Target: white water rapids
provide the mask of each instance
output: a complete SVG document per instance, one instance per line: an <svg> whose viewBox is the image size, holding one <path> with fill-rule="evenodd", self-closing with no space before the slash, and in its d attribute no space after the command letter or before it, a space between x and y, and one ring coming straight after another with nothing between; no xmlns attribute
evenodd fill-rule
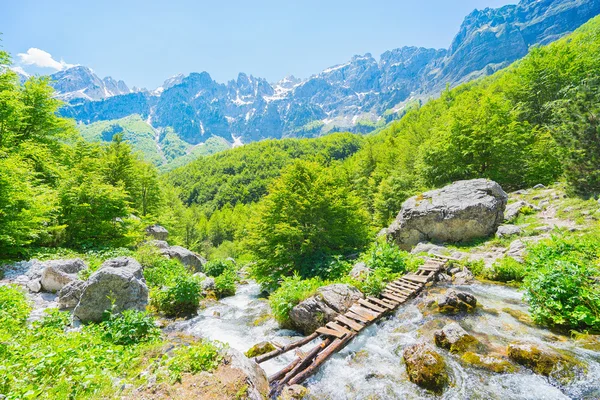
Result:
<svg viewBox="0 0 600 400"><path fill-rule="evenodd" d="M439 399L549 399L600 399L600 352L585 348L570 338L522 323L502 309L509 309L525 312L527 308L521 299L523 294L509 287L484 284L475 284L456 288L474 294L480 306L474 314L455 317L448 317L428 310L424 304L442 289L437 288L427 289L424 294L400 307L394 315L366 329L345 348L326 362L319 372L305 383L313 399L406 399L437 398L409 381L402 358L402 351L406 346L422 340L432 343L432 332L455 319L470 333L490 348L500 349L515 341L542 343L571 355L587 364L586 372L572 383L564 386L519 367L516 373L500 374L465 365L458 356L438 348L451 370L451 384ZM206 308L196 318L176 323L169 327L169 331L181 331L198 336L227 343L232 347L244 352L258 342L273 341L283 344L298 339L299 335L292 331L279 329L275 321L268 317L269 307L266 300L259 298L260 290L256 283L238 286L237 294ZM293 351L261 365L269 375L284 367L295 358ZM304 346L304 350L312 347L315 343Z"/></svg>

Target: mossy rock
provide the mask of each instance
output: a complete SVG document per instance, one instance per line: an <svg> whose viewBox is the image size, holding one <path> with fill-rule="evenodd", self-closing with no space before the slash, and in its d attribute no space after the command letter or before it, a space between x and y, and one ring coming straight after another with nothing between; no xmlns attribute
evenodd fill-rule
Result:
<svg viewBox="0 0 600 400"><path fill-rule="evenodd" d="M268 342L260 342L252 347L245 353L246 357L251 358L259 356L270 352L276 350L275 346L272 343Z"/></svg>
<svg viewBox="0 0 600 400"><path fill-rule="evenodd" d="M461 358L464 362L470 365L481 369L485 369L497 373L511 373L516 371L516 367L508 361L500 357L494 356L487 356L471 352L465 352Z"/></svg>
<svg viewBox="0 0 600 400"><path fill-rule="evenodd" d="M403 355L409 379L414 383L425 389L429 390L437 394L442 393L450 381L446 363L441 355L434 350L430 345L423 343L419 343L407 347L404 351Z"/></svg>
<svg viewBox="0 0 600 400"><path fill-rule="evenodd" d="M470 348L476 347L478 343L477 339L468 333L457 323L453 322L445 326L440 330L439 330L434 333L434 339L437 346L448 350L454 353L461 353Z"/></svg>
<svg viewBox="0 0 600 400"><path fill-rule="evenodd" d="M570 382L575 378L576 374L584 370L584 364L574 359L573 357L561 354L556 351L533 344L529 343L514 343L508 345L507 351L509 358L519 364L531 369L535 373L555 379L562 384L566 384Z"/></svg>
<svg viewBox="0 0 600 400"><path fill-rule="evenodd" d="M309 394L309 390L305 387L301 385L296 384L296 385L287 386L282 390L281 394L278 398L278 400L300 400L305 398Z"/></svg>
<svg viewBox="0 0 600 400"><path fill-rule="evenodd" d="M532 327L536 327L536 325L528 314L522 311L516 309L508 308L503 308L502 311L510 315L517 320L523 324Z"/></svg>

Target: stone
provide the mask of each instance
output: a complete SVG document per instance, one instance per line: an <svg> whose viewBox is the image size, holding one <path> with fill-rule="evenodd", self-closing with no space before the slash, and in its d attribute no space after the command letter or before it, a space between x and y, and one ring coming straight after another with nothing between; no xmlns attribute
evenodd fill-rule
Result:
<svg viewBox="0 0 600 400"><path fill-rule="evenodd" d="M145 230L147 235L155 239L156 240L162 241L166 241L168 237L168 233L167 229L160 225L156 224L154 225L148 226Z"/></svg>
<svg viewBox="0 0 600 400"><path fill-rule="evenodd" d="M405 201L396 219L387 230L388 239L395 242L401 249L408 250L422 241L445 242L456 242L467 241L492 235L504 219L503 213L507 203L508 196L496 182L484 179L475 179L456 182L443 188L431 191L412 197Z"/></svg>
<svg viewBox="0 0 600 400"><path fill-rule="evenodd" d="M526 252L526 248L525 243L521 240L516 240L510 243L507 253L507 256L509 256L520 262L522 262L524 256Z"/></svg>
<svg viewBox="0 0 600 400"><path fill-rule="evenodd" d="M226 352L226 357L228 361L228 367L237 370L245 376L245 383L247 387L244 398L250 400L263 400L268 398L269 388L269 383L265 371L255 362L247 358L240 352L229 347Z"/></svg>
<svg viewBox="0 0 600 400"><path fill-rule="evenodd" d="M537 185L533 186L533 189L545 189L546 187L545 185L541 184L535 184Z"/></svg>
<svg viewBox="0 0 600 400"><path fill-rule="evenodd" d="M446 247L430 243L424 242L419 242L411 251L412 254L430 253L428 254L447 256L449 251Z"/></svg>
<svg viewBox="0 0 600 400"><path fill-rule="evenodd" d="M143 277L141 265L134 259L130 257L121 257L105 261L98 270L91 275L73 314L83 322L93 321L97 322L103 319L105 311L112 310L117 313L130 309L144 311L148 303L148 288Z"/></svg>
<svg viewBox="0 0 600 400"><path fill-rule="evenodd" d="M64 309L68 309L76 307L80 300L82 294L87 284L87 282L79 280L74 280L66 285L59 291L58 296L58 302L59 308Z"/></svg>
<svg viewBox="0 0 600 400"><path fill-rule="evenodd" d="M452 278L452 281L454 285L463 285L471 283L475 281L475 277L474 276L470 270L466 268L464 268L459 272L454 274Z"/></svg>
<svg viewBox="0 0 600 400"><path fill-rule="evenodd" d="M216 287L215 280L213 277L206 277L201 283L201 287L203 292L212 291L214 291Z"/></svg>
<svg viewBox="0 0 600 400"><path fill-rule="evenodd" d="M497 356L489 355L483 355L472 352L465 352L461 358L464 362L468 364L478 368L483 369L497 373L508 373L515 372L516 370L515 366L508 361L503 358Z"/></svg>
<svg viewBox="0 0 600 400"><path fill-rule="evenodd" d="M45 267L42 272L41 277L41 285L43 290L54 293L60 291L64 286L73 281L78 279L77 277L77 273L87 268L86 264L81 259L75 258L77 259L55 260L48 261L44 263Z"/></svg>
<svg viewBox="0 0 600 400"><path fill-rule="evenodd" d="M266 341L263 341L253 346L245 353L246 357L251 358L259 356L270 352L276 350L275 346L270 342Z"/></svg>
<svg viewBox="0 0 600 400"><path fill-rule="evenodd" d="M434 332L434 340L437 346L448 350L455 353L463 352L470 346L478 342L477 340L463 329L458 323L454 322L445 326L440 330Z"/></svg>
<svg viewBox="0 0 600 400"><path fill-rule="evenodd" d="M357 279L363 279L367 277L370 273L371 271L364 262L357 262L353 267L349 274L352 278Z"/></svg>
<svg viewBox="0 0 600 400"><path fill-rule="evenodd" d="M309 394L309 390L305 387L301 385L295 384L296 385L287 386L283 389L279 398L281 400L300 400L304 398Z"/></svg>
<svg viewBox="0 0 600 400"><path fill-rule="evenodd" d="M522 200L519 200L514 202L507 205L504 213L504 220L508 222L513 220L521 214L523 210L529 208L535 211L539 211L538 207L531 204Z"/></svg>
<svg viewBox="0 0 600 400"><path fill-rule="evenodd" d="M440 354L435 351L433 347L424 343L417 343L406 348L403 353L403 358L406 365L407 373L410 381L422 387L435 393L440 394L449 383L449 378L446 363Z"/></svg>
<svg viewBox="0 0 600 400"><path fill-rule="evenodd" d="M547 200L543 200L538 203L538 207L544 208L545 207L549 205L551 203Z"/></svg>
<svg viewBox="0 0 600 400"><path fill-rule="evenodd" d="M195 253L183 247L179 246L172 246L161 250L162 254L172 259L176 259L180 261L183 265L193 268L196 272L202 272L204 264L206 264L207 260Z"/></svg>
<svg viewBox="0 0 600 400"><path fill-rule="evenodd" d="M496 236L500 238L503 237L509 236L516 235L522 232L522 231L521 227L514 225L503 225L499 226L496 232Z"/></svg>
<svg viewBox="0 0 600 400"><path fill-rule="evenodd" d="M468 293L454 290L451 289L439 298L437 303L439 311L443 313L454 314L463 311L469 312L474 311L477 304L476 298L472 295Z"/></svg>
<svg viewBox="0 0 600 400"><path fill-rule="evenodd" d="M344 313L356 302L365 296L360 291L351 285L343 284L333 284L319 288L314 296L309 297L294 307L290 312L289 316L293 327L306 334L310 334L320 327L328 322L333 321L338 314Z"/></svg>
<svg viewBox="0 0 600 400"><path fill-rule="evenodd" d="M145 243L147 243L147 244L155 247L162 250L164 249L168 249L170 247L168 243L169 242L167 242L163 240L151 240Z"/></svg>
<svg viewBox="0 0 600 400"><path fill-rule="evenodd" d="M572 381L576 374L582 370L582 364L571 358L563 355L549 348L537 344L529 343L510 343L507 349L508 355L511 360L530 369L537 374L553 378L564 384Z"/></svg>
<svg viewBox="0 0 600 400"><path fill-rule="evenodd" d="M40 279L32 279L34 280L29 280L26 285L26 286L31 292L36 293L40 292L42 288L41 281Z"/></svg>

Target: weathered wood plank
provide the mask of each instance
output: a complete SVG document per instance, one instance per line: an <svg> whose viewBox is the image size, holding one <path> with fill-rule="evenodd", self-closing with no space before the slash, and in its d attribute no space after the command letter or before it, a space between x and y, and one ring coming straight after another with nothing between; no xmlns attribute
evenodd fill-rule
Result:
<svg viewBox="0 0 600 400"><path fill-rule="evenodd" d="M394 310L398 304L399 303L393 302L389 301L391 300L386 301L370 296L367 299L372 302L378 304L391 310Z"/></svg>
<svg viewBox="0 0 600 400"><path fill-rule="evenodd" d="M352 329L358 332L362 330L365 326L364 325L354 321L344 315L339 315L334 319L337 321L342 323L346 325Z"/></svg>
<svg viewBox="0 0 600 400"><path fill-rule="evenodd" d="M317 338L320 335L316 332L308 336L295 342L285 345L280 348L260 356L254 358L255 362L259 364L275 357L279 355L287 352L295 348L300 347L304 345Z"/></svg>
<svg viewBox="0 0 600 400"><path fill-rule="evenodd" d="M379 317L380 314L378 314L373 311L367 309L356 304L354 304L349 310L360 316L365 318L371 321Z"/></svg>
<svg viewBox="0 0 600 400"><path fill-rule="evenodd" d="M387 309L380 306L372 303L367 300L361 299L359 299L358 303L364 306L369 309L379 313L382 313L387 311Z"/></svg>
<svg viewBox="0 0 600 400"><path fill-rule="evenodd" d="M416 290L420 289L421 287L419 283L417 283L407 280L403 277L398 280L394 282L401 284L400 283L405 285Z"/></svg>
<svg viewBox="0 0 600 400"><path fill-rule="evenodd" d="M342 332L325 327L321 327L316 330L319 334L330 336L333 336L337 338L342 338L345 334Z"/></svg>
<svg viewBox="0 0 600 400"><path fill-rule="evenodd" d="M405 302L405 300L391 294L384 292L382 294L383 297L388 298L401 304Z"/></svg>
<svg viewBox="0 0 600 400"><path fill-rule="evenodd" d="M405 276L404 275L403 279L415 282L422 283L427 283L429 280L429 278L425 276L421 276L413 274L410 274Z"/></svg>
<svg viewBox="0 0 600 400"><path fill-rule="evenodd" d="M328 322L326 325L326 327L340 332L344 334L351 334L354 333L350 330L340 325L335 322Z"/></svg>
<svg viewBox="0 0 600 400"><path fill-rule="evenodd" d="M370 320L359 315L351 311L349 311L344 314L344 315L349 318L351 318L362 323L368 324L371 320Z"/></svg>

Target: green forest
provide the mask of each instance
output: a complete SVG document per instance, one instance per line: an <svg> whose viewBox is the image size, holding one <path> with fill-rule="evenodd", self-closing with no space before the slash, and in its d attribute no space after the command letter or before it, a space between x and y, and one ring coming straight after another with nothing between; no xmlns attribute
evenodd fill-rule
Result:
<svg viewBox="0 0 600 400"><path fill-rule="evenodd" d="M169 231L169 242L199 253L209 261L204 272L216 279L215 298L234 295L242 265L267 293L276 321L286 327L290 309L326 283L349 282L367 294L378 294L389 280L418 267L420 259L375 236L393 221L406 198L462 179L487 178L498 182L507 193L539 184L563 187L573 204L595 204L600 192L600 18L595 18L573 33L547 46L533 48L525 58L492 75L445 91L423 105L412 104L401 119L372 134L337 133L313 139L264 140L199 158L165 173L134 151L125 134L116 133L107 141L86 141L74 121L57 116L60 106L46 77L30 77L23 85L9 67L12 62L8 53L0 51L0 258L5 262L79 255L96 268L107 258L132 254L145 267L144 276L150 289L151 314L112 316L101 324L88 326L80 333L57 333L68 323L61 314L49 312L36 331L25 327L27 303L16 288L0 287L0 371L20 371L0 381L0 393L19 392L14 398L35 398L43 387L47 396L77 398L110 389L104 371L114 371L126 360L139 367L160 338L152 322L155 315L179 318L194 314L201 300L200 280L178 262L166 259L144 243L146 226L159 223ZM464 264L482 279L510 283L523 288L534 323L564 331L600 333L600 237L597 222L583 232L561 232L535 245L522 263L506 258L489 271L476 264ZM100 361L66 367L67 360L44 361L23 351L29 346L70 348L77 360L88 357ZM183 354L167 365L172 380L189 369L215 369L211 364L196 366ZM374 270L365 280L347 276L356 260L362 260ZM196 350L206 360L217 354L211 343L199 343ZM135 335L122 337L123 326L137 329ZM60 365L70 369L69 375L51 372ZM4 340L14 335L19 337L11 350ZM121 358L107 357L112 351ZM27 363L40 369L32 372Z"/></svg>

